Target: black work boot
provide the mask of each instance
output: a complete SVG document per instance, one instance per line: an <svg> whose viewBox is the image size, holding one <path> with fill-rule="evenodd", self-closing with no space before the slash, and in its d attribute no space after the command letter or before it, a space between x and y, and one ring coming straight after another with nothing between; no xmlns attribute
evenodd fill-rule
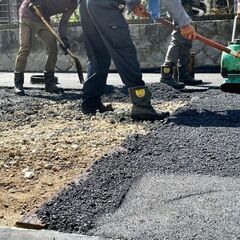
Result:
<svg viewBox="0 0 240 240"><path fill-rule="evenodd" d="M160 82L168 85L174 88L174 89L178 89L179 90L184 88L186 86L182 83L178 82L174 79L173 78L173 67L171 66L166 65L162 65L161 68L161 77Z"/></svg>
<svg viewBox="0 0 240 240"><path fill-rule="evenodd" d="M151 94L149 90L146 86L142 86L137 87L129 88L129 92L133 105L131 113L131 118L134 120L148 120L150 121L161 120L169 116L169 112L156 112L154 108L152 107L150 99L151 98Z"/></svg>
<svg viewBox="0 0 240 240"><path fill-rule="evenodd" d="M61 88L58 88L56 84L56 81L54 77L54 72L52 71L46 71L45 73L44 71L45 86L45 90L46 92L60 94L64 92L65 91Z"/></svg>
<svg viewBox="0 0 240 240"><path fill-rule="evenodd" d="M89 104L85 104L83 101L82 106L82 110L83 114L95 115L98 110L101 114L102 113L110 111L114 111L114 110L111 104L105 105L101 102L99 104L95 104L91 106Z"/></svg>
<svg viewBox="0 0 240 240"><path fill-rule="evenodd" d="M178 79L179 83L184 83L186 85L193 86L198 85L203 83L203 81L202 80L198 80L194 79L194 78L189 72L189 71L188 67L182 66L180 67L178 67L178 72L179 76Z"/></svg>
<svg viewBox="0 0 240 240"><path fill-rule="evenodd" d="M18 95L22 96L25 95L24 88L23 90L24 78L24 73L15 72L14 75L14 83L15 85L14 92L17 96Z"/></svg>

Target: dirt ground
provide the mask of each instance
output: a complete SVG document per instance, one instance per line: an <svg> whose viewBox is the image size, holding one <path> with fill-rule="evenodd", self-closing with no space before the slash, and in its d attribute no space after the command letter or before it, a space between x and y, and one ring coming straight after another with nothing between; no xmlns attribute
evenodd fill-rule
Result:
<svg viewBox="0 0 240 240"><path fill-rule="evenodd" d="M81 114L78 107L78 99L72 99L69 101L62 99L53 99L49 96L38 97L43 93L32 93L25 97L20 98L13 95L12 91L2 89L0 92L0 152L0 225L5 226L14 226L15 222L19 220L29 211L37 207L52 196L68 183L84 172L99 158L115 148L130 135L137 133L145 134L151 126L149 122L133 123L130 119L129 114L131 105L127 103L114 103L115 112L108 114L99 114L93 117L87 117ZM186 103L180 100L174 100L172 101L165 101L157 105L157 109L166 110L173 112Z"/></svg>

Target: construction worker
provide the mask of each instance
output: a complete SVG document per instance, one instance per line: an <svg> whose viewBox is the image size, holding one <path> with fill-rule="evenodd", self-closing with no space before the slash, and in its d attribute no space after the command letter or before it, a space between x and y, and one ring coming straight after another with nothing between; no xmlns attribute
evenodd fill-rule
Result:
<svg viewBox="0 0 240 240"><path fill-rule="evenodd" d="M45 44L47 52L47 58L45 66L44 76L45 82L45 91L52 93L62 93L63 89L57 87L56 82L54 78L54 72L56 64L57 58L57 43L55 38L52 33L48 30L41 20L29 9L29 4L32 3L36 5L39 9L43 15L46 20L50 22L50 17L57 14L63 13L59 24L59 34L66 48L69 48L69 45L67 37L67 25L70 17L77 7L78 3L77 0L23 0L19 10L20 28L19 32L20 42L20 47L16 58L14 75L15 73L14 83L15 81L15 93L18 95L25 95L23 86L24 82L24 74L27 62L28 57L31 51L32 43L32 38L36 33L41 41Z"/></svg>
<svg viewBox="0 0 240 240"><path fill-rule="evenodd" d="M197 85L202 83L202 80L198 80L194 79L194 78L190 72L189 65L191 56L192 40L184 38L179 31L175 30L172 33L172 38L166 54L164 63L161 67L161 74L162 74L160 82L164 83L176 89L183 89L187 85ZM182 0L181 2L184 8L190 17L194 15L193 7L198 8L201 2L201 7L206 5L199 0ZM174 77L174 67L178 67L178 82ZM178 22L174 21L175 26L181 27ZM152 1L160 1L158 0L149 0ZM156 9L153 10L156 12ZM151 7L151 5L148 6Z"/></svg>
<svg viewBox="0 0 240 240"><path fill-rule="evenodd" d="M88 71L88 75L83 88L83 97L82 110L84 114L95 114L98 109L101 112L114 110L109 106L102 105L101 98L105 89L110 63L112 59L123 82L128 88L133 105L131 115L132 119L137 120L159 120L167 117L170 113L162 112L156 112L152 106L150 101L151 95L149 90L145 85L137 58L136 50L131 38L128 25L122 14L122 6L125 4L129 12L133 11L135 15L142 17L146 17L145 9L139 0L80 0L80 13L82 26L85 39L85 44L89 60ZM181 27L182 32L185 37L192 39L196 37L195 29L190 24L190 19L183 8L179 0L164 0L163 3Z"/></svg>

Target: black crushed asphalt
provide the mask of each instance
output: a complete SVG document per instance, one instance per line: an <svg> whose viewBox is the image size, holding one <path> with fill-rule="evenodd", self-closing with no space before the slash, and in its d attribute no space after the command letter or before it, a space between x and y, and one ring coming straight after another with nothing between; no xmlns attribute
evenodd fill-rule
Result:
<svg viewBox="0 0 240 240"><path fill-rule="evenodd" d="M25 96L17 96L14 94L12 89L4 88L0 88L0 120L3 121L14 120L17 125L23 125L31 122L31 116L38 114L45 104L50 106L52 101L60 104L65 103L69 101L76 103L72 108L75 112L75 118L79 119L80 108L82 96L82 91L66 91L63 95L59 95L47 93L42 90L34 89L29 89L25 90L26 94ZM160 102L163 101L170 101L175 99L180 100L189 99L189 94L182 94L168 86L163 84L148 84L148 85L152 92L153 96L153 100ZM129 102L128 91L126 87L115 87L111 85L106 86L105 94L103 97L103 102ZM14 114L17 112L21 112L21 114ZM53 113L55 117L56 112ZM51 115L51 113L46 113Z"/></svg>
<svg viewBox="0 0 240 240"><path fill-rule="evenodd" d="M224 93L219 90L210 90L203 93L187 94L168 89L158 84L151 84L154 101L179 99L188 100L188 104L173 115L165 123L159 122L152 124L150 133L146 135L135 135L127 139L120 148L97 160L85 177L71 184L57 196L40 208L37 213L49 229L65 232L95 235L117 239L240 239L240 190L239 186L240 166L239 136L240 118L240 95ZM142 214L141 210L146 202L152 206L146 211L150 214L152 209L156 210L157 203L161 200L161 196L152 194L162 193L168 192L168 200L162 202L172 202L176 204L171 207L164 205L158 207L168 209L162 216L160 212L157 221L153 215ZM117 89L109 87L104 100L126 101L126 88ZM145 187L145 199L149 199L142 202L136 208L136 203L130 204L128 203L136 197L136 190L139 196ZM151 189L150 184L158 183L151 195L146 189ZM134 209L135 221L129 223L130 216ZM121 207L125 208L125 213L120 219ZM207 204L193 205L202 201ZM187 198L189 202L178 202ZM224 195L210 195L219 192ZM215 214L223 210L222 214ZM172 188L168 186L176 186ZM228 204L230 200L232 204Z"/></svg>

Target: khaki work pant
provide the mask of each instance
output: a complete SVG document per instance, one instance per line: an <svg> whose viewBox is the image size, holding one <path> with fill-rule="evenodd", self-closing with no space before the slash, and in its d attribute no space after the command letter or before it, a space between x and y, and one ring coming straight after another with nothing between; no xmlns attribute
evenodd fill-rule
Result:
<svg viewBox="0 0 240 240"><path fill-rule="evenodd" d="M56 65L57 59L57 43L55 38L51 32L47 29L45 25L41 22L34 21L29 19L23 18L20 22L19 36L20 46L17 56L15 64L15 72L24 72L27 64L27 60L29 55L31 51L33 38L34 35L37 35L46 47L47 53L47 58L45 66L45 71L54 71Z"/></svg>

